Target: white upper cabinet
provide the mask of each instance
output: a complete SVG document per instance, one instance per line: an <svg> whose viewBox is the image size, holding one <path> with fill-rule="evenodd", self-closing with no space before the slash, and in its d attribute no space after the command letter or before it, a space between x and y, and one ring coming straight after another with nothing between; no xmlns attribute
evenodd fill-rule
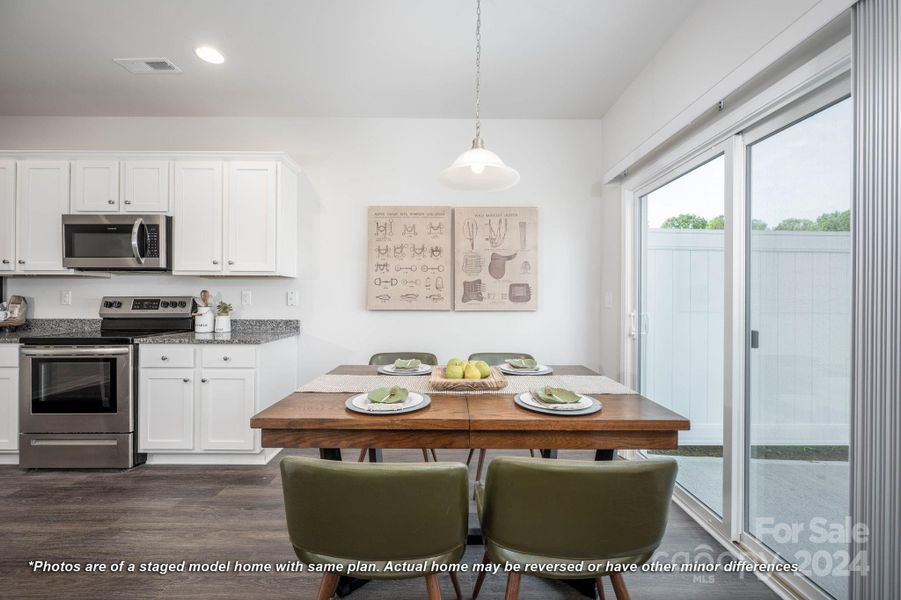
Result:
<svg viewBox="0 0 901 600"><path fill-rule="evenodd" d="M62 265L62 233L61 216L69 211L69 161L23 160L17 164L17 191L16 214L17 228L16 243L17 249L16 270L23 272L47 272L58 271L67 272Z"/></svg>
<svg viewBox="0 0 901 600"><path fill-rule="evenodd" d="M228 163L225 206L226 212L225 245L226 269L229 273L276 273L278 191L277 186L277 163L242 161Z"/></svg>
<svg viewBox="0 0 901 600"><path fill-rule="evenodd" d="M173 239L174 271L188 273L221 273L223 269L223 169L221 161L179 161L174 164L174 198Z"/></svg>
<svg viewBox="0 0 901 600"><path fill-rule="evenodd" d="M15 191L16 187L15 176L15 161L9 160L0 160L0 272L15 270L16 264L15 231Z"/></svg>
<svg viewBox="0 0 901 600"><path fill-rule="evenodd" d="M164 213L169 211L169 161L163 160L125 160L124 165L124 181L122 201L122 207L125 212L148 213Z"/></svg>
<svg viewBox="0 0 901 600"><path fill-rule="evenodd" d="M119 161L81 160L72 162L72 210L76 212L99 213L118 212L120 207L119 178Z"/></svg>

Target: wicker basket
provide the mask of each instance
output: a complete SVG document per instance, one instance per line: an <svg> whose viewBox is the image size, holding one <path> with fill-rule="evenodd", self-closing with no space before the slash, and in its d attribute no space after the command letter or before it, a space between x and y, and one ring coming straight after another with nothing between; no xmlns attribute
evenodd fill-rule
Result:
<svg viewBox="0 0 901 600"><path fill-rule="evenodd" d="M444 377L445 368L437 366L433 368L430 380L431 387L436 390L447 391L480 391L499 390L505 388L508 382L505 376L495 367L490 367L490 373L488 377L481 379L448 379Z"/></svg>

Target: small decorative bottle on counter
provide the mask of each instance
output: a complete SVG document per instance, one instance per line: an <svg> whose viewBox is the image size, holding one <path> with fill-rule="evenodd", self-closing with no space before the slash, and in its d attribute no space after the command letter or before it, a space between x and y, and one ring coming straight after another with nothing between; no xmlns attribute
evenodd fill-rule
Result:
<svg viewBox="0 0 901 600"><path fill-rule="evenodd" d="M195 333L211 333L214 329L214 314L209 304L211 296L209 290L202 290L200 296L198 303L197 311L195 314Z"/></svg>

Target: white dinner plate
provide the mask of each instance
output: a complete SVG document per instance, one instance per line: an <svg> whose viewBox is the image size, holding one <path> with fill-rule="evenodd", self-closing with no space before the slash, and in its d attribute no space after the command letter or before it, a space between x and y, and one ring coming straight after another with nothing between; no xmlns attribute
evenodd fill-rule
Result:
<svg viewBox="0 0 901 600"><path fill-rule="evenodd" d="M551 405L540 402L534 398L530 392L523 392L514 396L514 402L518 405L524 408L538 412L549 414L572 416L577 416L591 414L602 409L602 404L597 400L587 396L582 395L580 401L572 404Z"/></svg>
<svg viewBox="0 0 901 600"><path fill-rule="evenodd" d="M407 401L390 404L378 403L374 403L369 400L367 393L357 394L347 399L345 403L346 407L353 411L368 414L395 414L411 412L424 408L430 404L430 396L417 392L409 391Z"/></svg>
<svg viewBox="0 0 901 600"><path fill-rule="evenodd" d="M398 369L392 364L390 365L383 365L378 368L378 372L386 375L399 376L414 376L425 375L431 373L432 369L431 365L422 364L421 363L417 369Z"/></svg>
<svg viewBox="0 0 901 600"><path fill-rule="evenodd" d="M524 376L527 375L537 376L550 374L554 373L551 367L545 365L539 364L533 369L518 369L513 367L505 363L497 366L504 374Z"/></svg>

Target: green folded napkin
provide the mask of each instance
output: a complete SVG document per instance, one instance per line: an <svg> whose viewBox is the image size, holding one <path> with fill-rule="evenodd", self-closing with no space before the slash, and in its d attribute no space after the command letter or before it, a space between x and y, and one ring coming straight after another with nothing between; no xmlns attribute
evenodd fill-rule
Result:
<svg viewBox="0 0 901 600"><path fill-rule="evenodd" d="M581 401L581 395L566 389L547 386L533 390L533 395L537 397L541 402L548 404L571 404Z"/></svg>
<svg viewBox="0 0 901 600"><path fill-rule="evenodd" d="M513 359L507 359L506 362L512 367L518 369L534 369L537 367L537 363L534 359L526 358L517 358Z"/></svg>
<svg viewBox="0 0 901 600"><path fill-rule="evenodd" d="M407 399L409 393L407 389L397 386L393 386L389 388L378 388L368 393L369 402L381 404L391 404L403 402Z"/></svg>
<svg viewBox="0 0 901 600"><path fill-rule="evenodd" d="M410 370L419 368L421 363L420 359L396 359L393 366L397 369Z"/></svg>

